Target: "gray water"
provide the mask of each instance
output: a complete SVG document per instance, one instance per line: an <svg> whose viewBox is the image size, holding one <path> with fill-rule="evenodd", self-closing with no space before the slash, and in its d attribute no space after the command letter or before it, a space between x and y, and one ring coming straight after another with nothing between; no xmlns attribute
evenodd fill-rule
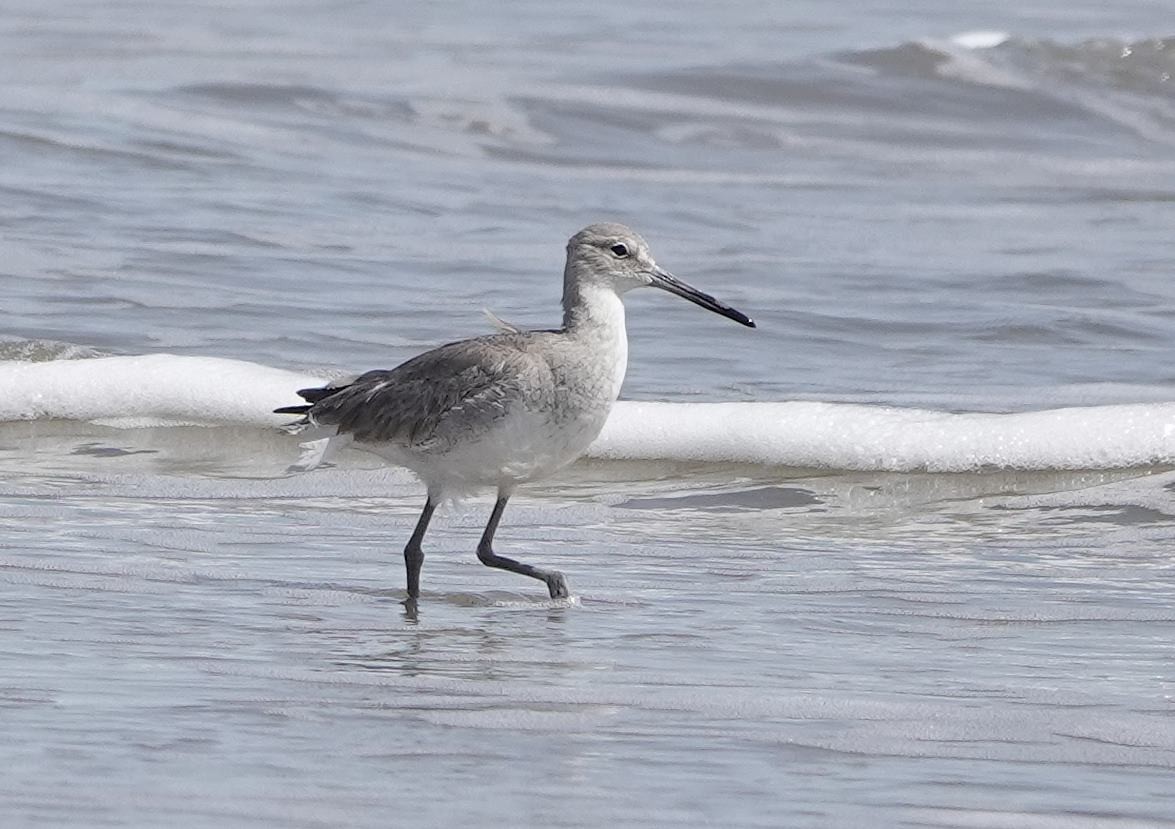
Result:
<svg viewBox="0 0 1175 829"><path fill-rule="evenodd" d="M590 220L624 220L647 236L660 264L757 318L752 332L661 294L631 298L628 398L682 401L810 399L990 411L1174 399L1175 50L1169 2L944 4L645 4L108 3L11 1L0 16L0 357L19 360L162 352L235 358L318 373L391 366L429 346L487 330L482 307L525 327L557 322L563 240ZM445 509L430 531L419 614L404 610L400 553L423 496L409 476L357 454L309 475L286 475L297 442L259 429L111 429L89 423L0 423L0 826L797 826L1150 827L1175 825L1173 473L1168 467L938 475L587 461L512 501L499 538L503 552L566 571L577 600L555 607L534 583L478 566L472 550L489 506L481 499ZM978 50L951 39L976 29L1009 34Z"/></svg>

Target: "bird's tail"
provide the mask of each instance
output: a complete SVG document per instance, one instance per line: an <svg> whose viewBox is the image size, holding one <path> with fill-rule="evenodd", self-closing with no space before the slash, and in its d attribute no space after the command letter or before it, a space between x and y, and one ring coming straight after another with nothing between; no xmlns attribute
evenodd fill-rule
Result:
<svg viewBox="0 0 1175 829"><path fill-rule="evenodd" d="M274 413L282 414L307 415L316 403L335 394L350 385L350 380L339 383L333 383L325 386L298 390L297 394L305 400L305 404L281 407L274 410Z"/></svg>
<svg viewBox="0 0 1175 829"><path fill-rule="evenodd" d="M278 414L283 414L306 415L312 407L312 404L306 404L304 405L297 405L278 408L272 411Z"/></svg>
<svg viewBox="0 0 1175 829"><path fill-rule="evenodd" d="M286 406L275 409L274 413L282 414L301 415L301 419L279 427L292 434L305 434L312 438L300 444L301 454L298 460L287 469L291 472L308 471L328 462L342 447L352 442L350 435L337 435L333 426L323 426L314 421L310 413L316 404L350 385L353 380L350 379L320 387L297 390L297 394L306 402L299 405Z"/></svg>

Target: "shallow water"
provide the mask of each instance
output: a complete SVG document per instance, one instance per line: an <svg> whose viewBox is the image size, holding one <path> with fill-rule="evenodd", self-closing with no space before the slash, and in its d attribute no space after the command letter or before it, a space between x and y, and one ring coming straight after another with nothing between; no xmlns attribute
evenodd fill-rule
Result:
<svg viewBox="0 0 1175 829"><path fill-rule="evenodd" d="M382 4L12 4L0 21L0 210L6 252L0 265L0 472L0 822L5 826L323 826L452 825L1151 827L1175 825L1172 638L1175 633L1175 423L1170 422L1175 305L1169 250L1175 199L1175 55L1165 3L876 6L867 9L811 3L662 7L436 4L392 11ZM404 609L400 551L423 498L411 476L349 451L331 467L293 475L298 439L263 426L300 378L389 366L443 340L486 331L483 306L525 327L556 322L563 239L589 220L626 220L647 236L661 264L757 318L752 332L663 295L632 297L627 399L671 401L687 441L624 409L593 457L513 499L500 534L502 551L567 572L575 600L552 604L537 584L479 566L472 551L489 506L477 499L445 508L430 531L419 612ZM832 401L805 420L760 406L752 436L685 403ZM252 361L231 371L163 358L146 384L91 357L163 353ZM82 359L75 373L28 373L29 362ZM1054 423L1026 412L1078 406ZM957 412L1011 412L997 421Z"/></svg>

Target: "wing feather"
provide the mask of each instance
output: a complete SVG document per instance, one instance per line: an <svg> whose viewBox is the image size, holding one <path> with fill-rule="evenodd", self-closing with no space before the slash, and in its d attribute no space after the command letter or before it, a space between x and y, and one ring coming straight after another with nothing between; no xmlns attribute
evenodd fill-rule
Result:
<svg viewBox="0 0 1175 829"><path fill-rule="evenodd" d="M453 343L424 353L394 369L367 372L352 383L316 401L307 414L312 423L336 426L340 434L352 434L357 441L399 443L418 449L440 448L464 435L488 428L513 405L540 407L554 381L548 363L526 348L523 336L512 334L501 334Z"/></svg>

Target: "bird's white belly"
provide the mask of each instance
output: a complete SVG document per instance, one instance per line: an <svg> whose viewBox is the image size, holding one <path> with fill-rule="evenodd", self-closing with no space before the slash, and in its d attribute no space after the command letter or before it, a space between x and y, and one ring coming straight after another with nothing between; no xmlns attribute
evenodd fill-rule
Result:
<svg viewBox="0 0 1175 829"><path fill-rule="evenodd" d="M459 440L444 449L419 449L398 445L371 445L366 447L395 463L405 466L417 473L430 489L438 493L465 492L487 487L510 490L517 485L546 477L574 460L585 451L601 430L611 405L581 412L571 419L556 422L538 413L521 409L502 416L491 428L465 440Z"/></svg>

